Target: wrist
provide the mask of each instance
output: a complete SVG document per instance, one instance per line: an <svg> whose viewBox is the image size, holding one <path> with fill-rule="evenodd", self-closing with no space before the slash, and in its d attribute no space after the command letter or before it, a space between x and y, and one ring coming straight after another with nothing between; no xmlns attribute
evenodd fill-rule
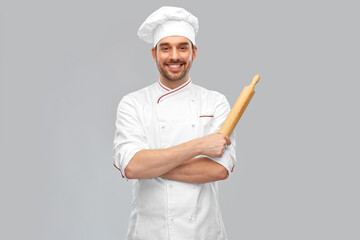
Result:
<svg viewBox="0 0 360 240"><path fill-rule="evenodd" d="M195 156L202 155L203 155L203 143L202 138L199 138L192 140L193 141L192 145L194 148Z"/></svg>

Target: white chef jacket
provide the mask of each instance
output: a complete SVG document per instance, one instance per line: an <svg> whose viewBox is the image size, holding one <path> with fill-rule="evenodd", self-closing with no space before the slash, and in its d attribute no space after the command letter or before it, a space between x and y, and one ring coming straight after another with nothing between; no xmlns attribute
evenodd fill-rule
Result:
<svg viewBox="0 0 360 240"><path fill-rule="evenodd" d="M124 178L124 170L136 152L143 149L161 149L171 147L218 131L230 111L229 103L224 96L217 92L208 90L192 83L190 78L187 82L175 89L169 89L159 81L147 87L124 96L118 105L114 146L114 166L119 169ZM218 203L218 187L217 182L198 184L187 183L155 177L151 179L134 179L133 184L133 199L127 239L132 240L219 240L227 239ZM231 174L236 160L235 153L235 140L233 134L231 138L232 144L226 148L221 158L210 158L225 167Z"/></svg>

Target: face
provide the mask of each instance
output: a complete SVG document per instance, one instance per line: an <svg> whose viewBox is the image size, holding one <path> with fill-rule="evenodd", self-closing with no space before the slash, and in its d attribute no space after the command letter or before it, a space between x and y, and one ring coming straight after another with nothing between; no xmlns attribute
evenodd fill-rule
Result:
<svg viewBox="0 0 360 240"><path fill-rule="evenodd" d="M193 48L191 42L187 38L180 36L171 36L162 39L158 42L157 47L152 49L152 53L153 57L157 64L158 69L160 73L160 77L164 80L171 81L179 81L183 80L185 81L189 78L189 74L192 63L196 56L197 49L195 45Z"/></svg>

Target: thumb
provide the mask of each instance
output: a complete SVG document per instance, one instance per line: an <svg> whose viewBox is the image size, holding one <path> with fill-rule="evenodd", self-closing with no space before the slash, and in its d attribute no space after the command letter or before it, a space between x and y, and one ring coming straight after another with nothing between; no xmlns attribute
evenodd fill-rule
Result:
<svg viewBox="0 0 360 240"><path fill-rule="evenodd" d="M231 144L231 141L229 137L225 136L226 144L229 145Z"/></svg>

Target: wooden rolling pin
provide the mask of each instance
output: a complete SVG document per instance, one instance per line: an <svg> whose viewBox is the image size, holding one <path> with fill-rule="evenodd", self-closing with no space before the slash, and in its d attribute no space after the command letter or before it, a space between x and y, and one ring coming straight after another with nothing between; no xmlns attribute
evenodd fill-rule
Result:
<svg viewBox="0 0 360 240"><path fill-rule="evenodd" d="M219 133L223 134L229 137L242 115L253 96L255 92L254 88L260 78L260 74L258 74L254 76L252 81L250 85L245 87L238 98L230 112L219 131Z"/></svg>

